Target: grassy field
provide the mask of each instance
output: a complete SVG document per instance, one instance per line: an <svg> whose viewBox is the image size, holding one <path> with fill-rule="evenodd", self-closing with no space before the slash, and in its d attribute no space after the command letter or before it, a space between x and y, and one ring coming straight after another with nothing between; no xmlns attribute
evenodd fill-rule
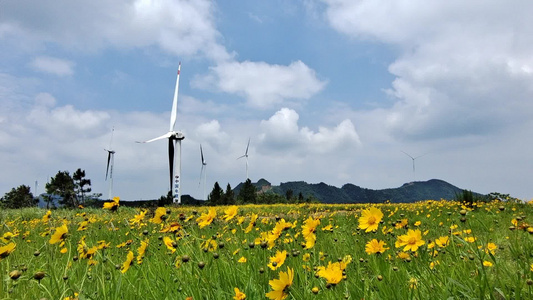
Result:
<svg viewBox="0 0 533 300"><path fill-rule="evenodd" d="M533 229L528 222L533 210L533 205L501 202L476 203L471 207L448 201L427 201L413 204L349 205L290 205L214 207L171 207L145 211L108 204L108 209L46 210L32 209L0 211L0 299L206 299L486 299L533 299Z"/></svg>

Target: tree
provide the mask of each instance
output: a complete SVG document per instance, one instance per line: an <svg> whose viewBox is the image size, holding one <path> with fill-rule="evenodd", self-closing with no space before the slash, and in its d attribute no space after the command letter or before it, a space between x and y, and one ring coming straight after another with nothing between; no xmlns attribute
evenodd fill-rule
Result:
<svg viewBox="0 0 533 300"><path fill-rule="evenodd" d="M237 198L238 199L240 203L257 203L257 199L256 190L255 186L252 184L250 179L247 179L239 191Z"/></svg>
<svg viewBox="0 0 533 300"><path fill-rule="evenodd" d="M224 204L227 205L234 205L235 203L235 196L230 184L228 182L227 186L226 191L224 195Z"/></svg>
<svg viewBox="0 0 533 300"><path fill-rule="evenodd" d="M217 183L219 182L215 182L214 187L211 193L209 194L208 199L208 204L211 205L218 205L222 204L224 193L219 184Z"/></svg>
<svg viewBox="0 0 533 300"><path fill-rule="evenodd" d="M288 189L286 192L286 199L288 203L291 203L292 202L293 194L294 193L292 189Z"/></svg>
<svg viewBox="0 0 533 300"><path fill-rule="evenodd" d="M172 191L168 191L167 195L166 196L162 196L158 199L157 204L158 207L161 207L169 205L173 203Z"/></svg>
<svg viewBox="0 0 533 300"><path fill-rule="evenodd" d="M77 203L75 195L75 186L73 178L70 175L68 171L59 171L55 176L51 178L50 182L45 185L46 192L49 194L57 195L62 198L59 203L67 207L77 207Z"/></svg>
<svg viewBox="0 0 533 300"><path fill-rule="evenodd" d="M12 190L4 195L0 200L0 206L4 208L17 208L30 207L35 206L37 202L33 195L30 191L30 186L22 185L16 188L12 188Z"/></svg>
<svg viewBox="0 0 533 300"><path fill-rule="evenodd" d="M85 178L85 170L81 170L79 167L74 173L72 177L72 178L74 182L74 187L77 200L78 203L81 204L85 205L85 194L91 192L91 180Z"/></svg>

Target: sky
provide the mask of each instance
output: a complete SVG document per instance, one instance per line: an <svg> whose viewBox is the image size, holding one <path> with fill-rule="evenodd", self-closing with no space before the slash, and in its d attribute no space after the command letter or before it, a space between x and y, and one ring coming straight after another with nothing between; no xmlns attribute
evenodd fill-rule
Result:
<svg viewBox="0 0 533 300"><path fill-rule="evenodd" d="M527 0L505 1L342 0L150 1L2 0L0 6L0 196L24 183L36 194L43 193L46 182L59 171L85 170L93 191L108 196L109 184L105 179L108 148L116 150L113 174L113 195L125 200L156 199L169 191L167 142L162 140L147 144L134 143L167 133L178 65L181 69L176 128L186 136L182 143L182 193L202 200L215 184L235 186L246 179L244 153L249 139L249 178L254 182L263 178L275 185L289 181L323 182L338 187L348 183L371 189L396 188L408 182L441 179L461 188L481 193L499 192L525 200L532 200L533 96L533 2ZM200 143L206 160L207 183L201 181Z"/></svg>

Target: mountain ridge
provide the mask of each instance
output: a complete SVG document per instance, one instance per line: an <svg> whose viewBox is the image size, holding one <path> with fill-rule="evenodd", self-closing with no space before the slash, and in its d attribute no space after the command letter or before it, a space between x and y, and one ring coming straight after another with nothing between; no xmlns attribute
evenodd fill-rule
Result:
<svg viewBox="0 0 533 300"><path fill-rule="evenodd" d="M426 200L453 200L457 195L462 193L464 189L458 187L440 179L432 179L425 181L417 181L406 183L397 188L373 189L364 188L348 182L339 188L322 182L318 183L308 183L304 181L298 181L282 182L278 185L272 185L268 180L261 178L256 183L252 183L260 193L275 193L281 195L285 195L289 190L296 197L301 193L304 198L312 197L323 203L380 203L388 201L395 203L409 203ZM233 190L236 196L244 183L239 183ZM473 194L481 195L478 192Z"/></svg>

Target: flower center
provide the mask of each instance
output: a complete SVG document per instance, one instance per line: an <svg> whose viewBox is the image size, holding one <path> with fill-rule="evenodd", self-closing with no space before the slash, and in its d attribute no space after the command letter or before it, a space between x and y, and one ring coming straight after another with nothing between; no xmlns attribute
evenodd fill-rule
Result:
<svg viewBox="0 0 533 300"><path fill-rule="evenodd" d="M371 216L369 217L368 218L368 224L374 224L376 223L376 219L375 216Z"/></svg>

